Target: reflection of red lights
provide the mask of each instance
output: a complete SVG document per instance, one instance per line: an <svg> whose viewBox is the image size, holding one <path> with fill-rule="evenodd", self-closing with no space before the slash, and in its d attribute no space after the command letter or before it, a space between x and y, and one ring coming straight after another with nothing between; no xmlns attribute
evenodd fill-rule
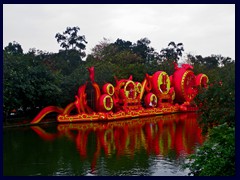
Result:
<svg viewBox="0 0 240 180"><path fill-rule="evenodd" d="M86 146L87 148L86 144L87 146L88 135L90 131L86 130L87 131L82 130L84 131L78 131L78 133L75 139L76 145L80 155L82 158L86 158L87 151Z"/></svg>
<svg viewBox="0 0 240 180"><path fill-rule="evenodd" d="M31 129L37 133L40 137L46 141L53 141L58 135L59 134L54 134L48 133L38 126L31 126Z"/></svg>
<svg viewBox="0 0 240 180"><path fill-rule="evenodd" d="M59 124L57 128L58 132L55 134L48 133L41 128L35 126L31 128L44 140L53 140L61 135L61 136L66 135L75 141L78 152L83 159L88 156L87 149L87 143L93 140L88 138L90 133L95 134L95 147L90 147L94 149L94 153L92 161L92 168L95 168L97 160L100 155L101 150L108 156L114 154L121 156L127 153L132 157L138 151L142 149L146 150L147 154L153 154L165 156L168 155L169 151L175 151L177 157L183 153L188 154L192 153L193 149L196 144L202 144L204 140L201 134L201 130L198 126L195 113L190 113L186 114L174 114L148 118L135 119L123 121L116 121L103 124L99 123L87 123Z"/></svg>

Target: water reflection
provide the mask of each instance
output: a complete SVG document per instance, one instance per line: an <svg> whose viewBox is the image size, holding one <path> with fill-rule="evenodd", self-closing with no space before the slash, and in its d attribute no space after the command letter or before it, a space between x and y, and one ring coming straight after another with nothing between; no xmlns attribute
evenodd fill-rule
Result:
<svg viewBox="0 0 240 180"><path fill-rule="evenodd" d="M93 175L109 176L122 175L142 175L146 176L187 175L186 171L180 168L185 159L186 155L193 152L194 147L203 143L204 139L201 135L201 131L196 121L197 115L193 113L187 114L176 114L121 121L102 123L83 123L61 124L48 124L28 127L8 128L3 130L3 175L18 175L16 176L27 175L61 176L63 175L72 176L84 175L88 176Z"/></svg>
<svg viewBox="0 0 240 180"><path fill-rule="evenodd" d="M74 165L71 163L67 165L64 159L58 159L59 164L65 164L64 168L60 167L54 175L136 175L184 175L184 173L178 173L180 164L184 161L184 157L188 154L192 153L195 146L203 143L204 139L201 134L201 130L196 121L197 115L194 113L189 113L185 114L175 114L137 119L128 120L103 123L84 123L58 124L55 131L49 132L48 128L40 126L32 126L31 128L43 141L53 142L67 137L67 141L73 142L76 151L79 157L79 162L83 162L81 172L80 174L77 173L72 169Z"/></svg>

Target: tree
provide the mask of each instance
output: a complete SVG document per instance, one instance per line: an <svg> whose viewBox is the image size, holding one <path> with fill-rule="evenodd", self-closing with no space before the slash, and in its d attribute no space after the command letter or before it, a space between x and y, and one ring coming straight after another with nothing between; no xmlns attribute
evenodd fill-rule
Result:
<svg viewBox="0 0 240 180"><path fill-rule="evenodd" d="M60 47L64 48L66 50L73 49L78 51L81 57L85 57L86 56L85 52L82 52L82 50L85 50L86 45L84 44L87 44L87 40L86 42L85 37L83 34L82 36L78 35L78 33L80 30L80 28L76 26L77 27L67 27L63 34L58 33L55 35L55 39L56 37L58 43L60 43Z"/></svg>
<svg viewBox="0 0 240 180"><path fill-rule="evenodd" d="M95 45L95 47L91 49L92 53L91 52L91 56L94 56L92 57L98 60L103 60L103 59L105 56L104 52L106 48L110 45L110 40L106 38L102 38L104 39L98 43L100 44Z"/></svg>
<svg viewBox="0 0 240 180"><path fill-rule="evenodd" d="M160 52L160 56L165 59L171 61L173 61L177 63L180 58L181 56L182 58L182 52L184 51L183 44L184 43L180 43L176 44L175 42L171 41L168 45L168 47L161 50Z"/></svg>
<svg viewBox="0 0 240 180"><path fill-rule="evenodd" d="M133 52L133 47L132 42L123 40L121 39L117 39L114 43L102 42L94 47L94 48L92 53L88 55L86 62L87 62L88 66L92 66L92 65L96 66L96 72L100 75L97 77L100 77L104 78L104 74L107 72L112 72L112 74L109 74L109 78L107 79L114 80L114 76L115 76L120 79L121 78L128 78L131 74L138 79L140 79L139 77L143 78L145 74L141 72L145 69L144 62L146 61L141 57L140 53ZM109 70L103 66L107 66L111 67ZM102 83L103 79L101 80L98 78L98 81ZM106 79L106 75L105 76L105 80Z"/></svg>
<svg viewBox="0 0 240 180"><path fill-rule="evenodd" d="M132 51L137 54L143 59L145 60L145 64L149 64L151 63L158 58L158 54L159 53L155 52L154 48L149 46L151 42L148 38L144 37L146 38L143 38L137 41L137 43L133 44Z"/></svg>
<svg viewBox="0 0 240 180"><path fill-rule="evenodd" d="M3 91L3 97L4 101L3 105L5 118L11 110L22 108L24 112L26 109L30 109L34 110L35 108L57 103L58 98L61 93L60 84L59 85L58 75L51 72L50 69L43 64L42 58L42 54L36 55L34 53L30 53L19 55L14 55L4 51L3 62L3 85L4 83Z"/></svg>
<svg viewBox="0 0 240 180"><path fill-rule="evenodd" d="M161 68L169 74L173 74L174 70L174 67L173 62L179 63L178 62L179 60L182 55L183 50L184 52L183 43L180 43L176 44L175 42L171 41L168 45L168 47L167 48L163 48L160 52L160 54L159 56L161 60L160 59L160 64Z"/></svg>
<svg viewBox="0 0 240 180"><path fill-rule="evenodd" d="M117 46L119 51L123 51L126 50L131 51L132 47L132 42L128 41L124 41L124 40L118 38L114 43L114 45L116 45Z"/></svg>
<svg viewBox="0 0 240 180"><path fill-rule="evenodd" d="M187 61L191 64L195 66L204 66L208 69L213 69L218 67L222 67L227 65L235 63L234 62L234 60L233 60L229 57L224 57L220 55L213 55L205 57L203 57L200 55L196 55L196 56L189 54L187 54Z"/></svg>
<svg viewBox="0 0 240 180"><path fill-rule="evenodd" d="M234 63L234 61L229 57L222 57L221 65L226 66L226 65Z"/></svg>
<svg viewBox="0 0 240 180"><path fill-rule="evenodd" d="M15 41L12 42L14 43L10 42L8 45L8 46L5 47L4 50L7 54L15 55L19 54L23 54L23 50L20 44Z"/></svg>

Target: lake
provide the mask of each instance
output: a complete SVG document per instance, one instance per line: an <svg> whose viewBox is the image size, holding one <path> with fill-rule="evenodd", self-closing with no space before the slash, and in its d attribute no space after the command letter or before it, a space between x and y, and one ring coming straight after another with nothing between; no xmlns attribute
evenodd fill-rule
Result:
<svg viewBox="0 0 240 180"><path fill-rule="evenodd" d="M95 123L67 123L59 124L55 123L21 127L3 128L3 175L6 176L187 176L189 171L182 169L182 165L185 161L187 155L193 153L196 146L201 146L205 139L201 134L201 130L198 125L197 120L197 114L193 113L176 114L166 115L120 121Z"/></svg>

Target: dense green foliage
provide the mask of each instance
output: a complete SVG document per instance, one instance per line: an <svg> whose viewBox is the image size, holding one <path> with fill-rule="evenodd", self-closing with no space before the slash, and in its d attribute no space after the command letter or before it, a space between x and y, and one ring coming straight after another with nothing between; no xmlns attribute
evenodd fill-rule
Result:
<svg viewBox="0 0 240 180"><path fill-rule="evenodd" d="M195 154L188 156L189 162L184 166L190 168L190 175L199 176L231 176L235 175L235 127L230 127L225 123L223 124L212 128L209 134L209 138L205 141L204 145L198 148Z"/></svg>
<svg viewBox="0 0 240 180"><path fill-rule="evenodd" d="M198 101L201 108L201 119L200 123L202 124L204 133L208 131L208 128L211 128L215 126L223 124L223 123L227 123L227 125L231 127L235 126L235 91L234 89L230 89L230 85L226 82L221 82L213 84L207 89L207 91L203 93L198 95L198 97L197 101Z"/></svg>

